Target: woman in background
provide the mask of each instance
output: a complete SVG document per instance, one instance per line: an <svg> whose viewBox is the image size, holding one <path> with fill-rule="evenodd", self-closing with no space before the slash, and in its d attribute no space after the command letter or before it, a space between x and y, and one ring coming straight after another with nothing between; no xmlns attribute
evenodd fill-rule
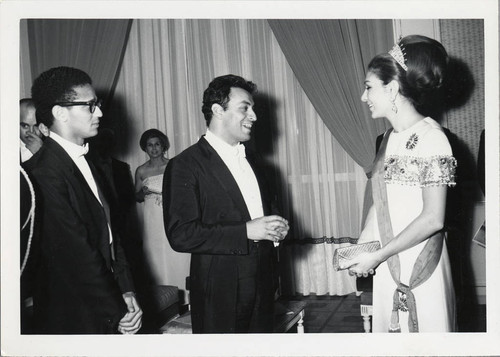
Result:
<svg viewBox="0 0 500 357"><path fill-rule="evenodd" d="M445 49L438 41L422 36L412 35L403 38L386 54L376 55L369 64L365 82L365 88L361 100L367 104L374 119L386 117L393 127L384 134L384 139L374 164L372 180L374 203L370 210L358 243L380 240L382 248L376 252L360 254L349 262L349 272L360 277L375 273L373 285L373 332L449 332L455 330L455 299L449 260L443 233L446 203L447 187L455 185L456 162L449 143L440 125L424 113L437 97L445 76L448 59Z"/></svg>
<svg viewBox="0 0 500 357"><path fill-rule="evenodd" d="M163 174L169 160L164 157L169 145L167 136L157 129L149 129L143 133L140 139L140 148L149 155L149 160L137 168L135 175L135 193L137 202L144 202L143 239L143 248L146 265L155 285L170 285L177 286L181 292L185 289L186 278L189 274L190 254L175 252L170 246L164 230L163 221L162 194Z"/></svg>

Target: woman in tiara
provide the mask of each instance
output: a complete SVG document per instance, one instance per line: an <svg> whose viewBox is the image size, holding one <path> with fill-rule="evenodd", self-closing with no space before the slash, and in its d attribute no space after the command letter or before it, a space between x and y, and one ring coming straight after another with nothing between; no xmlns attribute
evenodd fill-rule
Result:
<svg viewBox="0 0 500 357"><path fill-rule="evenodd" d="M437 98L444 81L448 60L447 52L439 42L423 36L412 35L403 38L386 54L380 54L373 58L369 64L361 100L367 104L374 119L386 117L393 127L384 134L384 139L377 155L372 172L372 186L374 203L370 210L358 243L380 240L382 247L379 251L368 253L362 253L349 262L349 272L360 277L375 273L373 285L373 332L449 332L455 330L455 299L449 260L443 233L447 188L455 185L456 162L449 143L441 126L426 114L429 105Z"/></svg>
<svg viewBox="0 0 500 357"><path fill-rule="evenodd" d="M156 285L170 285L177 286L181 294L182 303L187 303L187 293L185 289L186 277L189 276L190 255L186 253L178 253L170 247L163 224L162 192L163 176L168 160L165 156L169 144L167 136L158 129L148 129L142 135L139 143L141 148L148 155L149 160L137 168L135 175L136 197L137 202L144 202L143 247L146 268L152 279L152 283Z"/></svg>

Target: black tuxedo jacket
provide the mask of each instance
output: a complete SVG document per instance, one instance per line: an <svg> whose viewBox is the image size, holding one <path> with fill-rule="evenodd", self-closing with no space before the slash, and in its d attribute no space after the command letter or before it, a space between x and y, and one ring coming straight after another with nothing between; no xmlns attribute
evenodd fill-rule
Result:
<svg viewBox="0 0 500 357"><path fill-rule="evenodd" d="M193 333L234 331L234 327L238 270L244 269L243 265L248 263L249 244L253 243L247 239L246 222L251 220L246 204L237 184L229 170L220 157L203 136L198 142L169 161L165 172L163 186L163 205L166 234L173 249L180 252L192 252L190 279ZM247 152L247 159L255 172L260 188L265 216L271 213L271 200L262 173L251 154ZM263 268L269 271L265 282L261 282L265 287L265 297L272 304L274 293L274 260L267 259ZM266 249L268 257L273 257L273 244L269 241L260 241L260 249Z"/></svg>
<svg viewBox="0 0 500 357"><path fill-rule="evenodd" d="M120 319L128 312L121 293L134 290L129 270L119 240L120 234L118 225L111 214L111 224L113 228L113 244L115 260L112 259L108 227L105 211L91 190L81 172L71 158L61 146L49 137L36 155L25 165L33 179L36 191L37 221L40 227L38 263L34 299L34 315L37 333L60 334L115 333ZM89 162L95 180L102 192L106 194L106 185ZM111 212L115 211L113 201L109 201Z"/></svg>

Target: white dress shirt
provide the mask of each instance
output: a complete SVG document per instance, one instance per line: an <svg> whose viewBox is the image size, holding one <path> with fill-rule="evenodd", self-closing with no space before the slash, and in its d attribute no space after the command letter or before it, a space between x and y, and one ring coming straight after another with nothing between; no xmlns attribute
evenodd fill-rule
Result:
<svg viewBox="0 0 500 357"><path fill-rule="evenodd" d="M33 156L33 153L27 148L25 143L21 140L20 141L20 148L21 162L23 162L23 163L28 160Z"/></svg>
<svg viewBox="0 0 500 357"><path fill-rule="evenodd" d="M264 215L260 189L255 174L246 158L245 147L240 143L234 147L230 145L207 129L205 137L207 141L214 149L229 169L241 192L250 215L251 219L262 217Z"/></svg>
<svg viewBox="0 0 500 357"><path fill-rule="evenodd" d="M60 145L68 154L74 162L84 177L89 186L97 199L102 205L102 202L99 196L97 185L92 174L90 167L84 155L88 153L88 143L81 146L73 143L63 138L54 132L52 130L50 133L50 137ZM110 243L113 241L112 232L110 226L110 222L108 222L108 226L110 238Z"/></svg>

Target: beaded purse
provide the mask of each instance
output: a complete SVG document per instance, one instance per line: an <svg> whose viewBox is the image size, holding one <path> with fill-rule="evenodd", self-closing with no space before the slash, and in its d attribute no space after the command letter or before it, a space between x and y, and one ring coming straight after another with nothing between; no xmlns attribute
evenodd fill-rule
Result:
<svg viewBox="0 0 500 357"><path fill-rule="evenodd" d="M373 252L381 248L380 241L373 241L365 243L359 244L355 244L351 246L336 249L334 253L333 260L333 265L335 270L338 271L346 269L347 268L340 268L347 265L346 262L363 252Z"/></svg>

